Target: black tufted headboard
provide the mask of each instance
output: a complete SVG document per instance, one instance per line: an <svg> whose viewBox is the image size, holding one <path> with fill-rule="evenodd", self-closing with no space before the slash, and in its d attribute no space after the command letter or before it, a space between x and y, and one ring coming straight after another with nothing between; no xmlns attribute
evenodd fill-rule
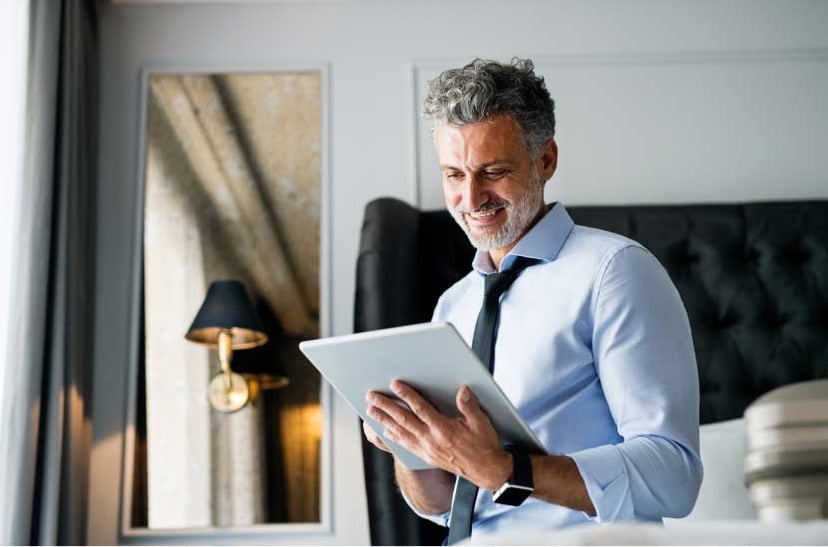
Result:
<svg viewBox="0 0 828 547"><path fill-rule="evenodd" d="M690 320L699 371L701 397L700 420L702 424L740 417L749 403L762 394L778 386L819 377L828 377L828 201L726 205L611 207L584 207L571 209L574 222L627 235L645 245L664 265L680 293Z"/></svg>
<svg viewBox="0 0 828 547"><path fill-rule="evenodd" d="M681 294L690 319L699 370L701 398L700 417L702 424L740 417L748 404L758 396L778 386L809 379L828 377L828 201L707 205L567 207L575 223L623 234L642 243L661 261ZM464 234L445 211L422 212L398 200L386 198L373 201L366 207L357 271L355 332L428 321L439 294L469 271L473 251Z"/></svg>

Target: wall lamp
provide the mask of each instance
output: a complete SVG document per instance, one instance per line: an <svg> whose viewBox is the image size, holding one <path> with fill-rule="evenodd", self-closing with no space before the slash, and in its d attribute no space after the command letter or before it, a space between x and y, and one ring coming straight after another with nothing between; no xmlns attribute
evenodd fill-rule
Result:
<svg viewBox="0 0 828 547"><path fill-rule="evenodd" d="M211 283L206 296L194 320L185 336L187 340L206 346L217 351L221 371L211 379L209 386L209 401L216 410L226 413L238 411L248 403L256 401L262 389L271 389L281 387L288 383L287 378L275 375L241 375L232 370L233 351L255 348L268 342L268 338L242 283L235 280L224 280Z"/></svg>

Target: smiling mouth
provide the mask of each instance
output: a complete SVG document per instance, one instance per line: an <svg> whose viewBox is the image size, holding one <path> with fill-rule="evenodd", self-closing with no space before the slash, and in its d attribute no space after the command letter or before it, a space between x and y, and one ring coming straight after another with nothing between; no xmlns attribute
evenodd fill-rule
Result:
<svg viewBox="0 0 828 547"><path fill-rule="evenodd" d="M474 225L486 225L494 222L501 212L505 210L505 207L499 207L488 210L472 213L466 213L467 219L471 220Z"/></svg>

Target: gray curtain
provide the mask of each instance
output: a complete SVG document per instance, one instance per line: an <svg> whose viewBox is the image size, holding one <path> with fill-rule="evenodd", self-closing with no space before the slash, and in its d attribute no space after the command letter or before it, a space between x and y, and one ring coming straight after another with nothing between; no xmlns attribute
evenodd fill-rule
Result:
<svg viewBox="0 0 828 547"><path fill-rule="evenodd" d="M62 3L55 139L48 292L36 483L31 534L32 544L85 544L89 452L91 445L91 378L94 287L94 250L95 190L97 83L96 60L97 50L95 5L92 1L66 0Z"/></svg>
<svg viewBox="0 0 828 547"><path fill-rule="evenodd" d="M14 374L2 392L4 445L0 458L5 464L3 507L0 523L0 543L25 544L82 544L85 540L85 513L91 425L89 420L92 317L94 281L94 184L96 109L96 18L94 2L78 0L31 0L24 175L20 232L16 254L17 270L12 277L16 293L10 324L16 325L12 346Z"/></svg>

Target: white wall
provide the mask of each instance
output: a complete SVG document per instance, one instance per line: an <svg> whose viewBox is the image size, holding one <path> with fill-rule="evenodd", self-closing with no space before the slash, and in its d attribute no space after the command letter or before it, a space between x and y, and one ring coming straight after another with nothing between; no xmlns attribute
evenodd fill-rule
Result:
<svg viewBox="0 0 828 547"><path fill-rule="evenodd" d="M426 133L416 121L416 99L421 81L440 68L479 56L506 59L514 55L534 57L558 103L560 172L548 189L549 197L571 203L699 202L828 197L822 149L828 141L828 32L828 2L787 0L679 0L438 1L406 2L297 0L293 2L166 5L145 2L103 6L101 26L102 99L98 218L98 276L93 453L89 537L92 542L116 543L126 368L128 360L136 222L142 212L136 200L139 168L140 72L143 67L276 69L301 63L328 64L330 81L331 329L334 335L351 331L355 260L363 206L372 198L386 194L432 207L440 205ZM333 537L305 538L317 542L367 543L368 539L357 420L339 400L334 406Z"/></svg>

